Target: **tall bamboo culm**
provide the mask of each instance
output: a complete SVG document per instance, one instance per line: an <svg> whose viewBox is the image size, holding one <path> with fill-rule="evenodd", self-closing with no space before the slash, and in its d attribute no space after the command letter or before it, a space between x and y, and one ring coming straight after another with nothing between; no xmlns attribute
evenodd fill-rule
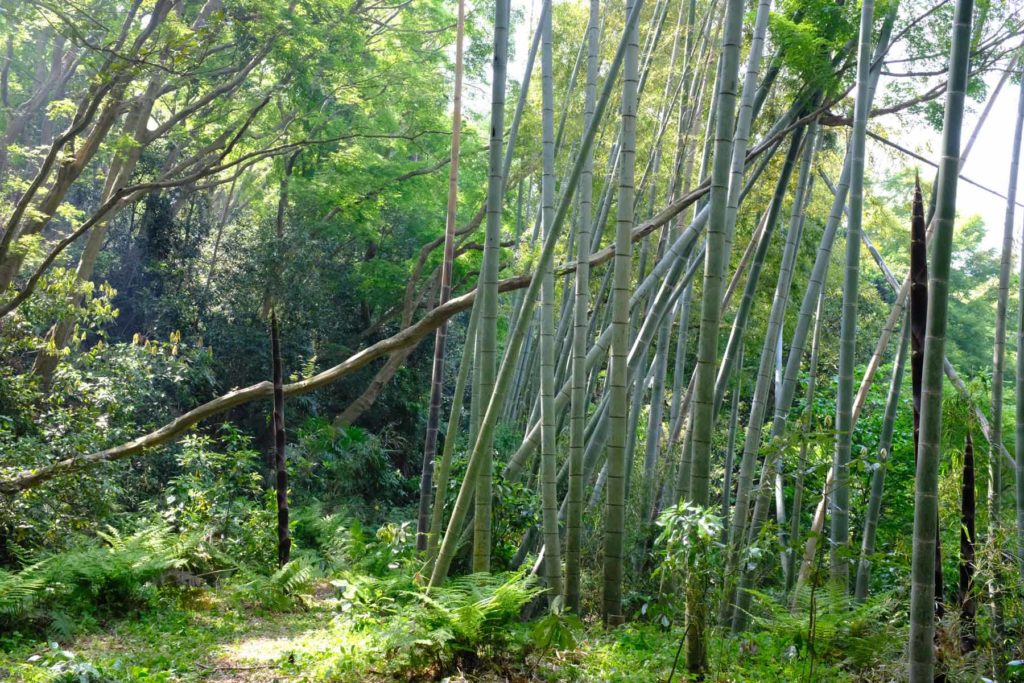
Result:
<svg viewBox="0 0 1024 683"><path fill-rule="evenodd" d="M717 106L713 164L709 202L709 219L697 354L694 414L691 424L693 433L693 451L689 491L690 500L701 506L709 505L709 483L711 444L714 421L713 407L718 356L718 342L725 263L728 245L727 216L730 174L744 8L743 0L727 0L721 54L721 65L716 97ZM687 631L686 642L687 668L692 673L701 675L707 667L705 628L707 612L707 578L694 575L688 580L686 590Z"/></svg>
<svg viewBox="0 0 1024 683"><path fill-rule="evenodd" d="M620 169L613 269L612 306L612 332L608 386L610 397L608 420L611 434L607 450L608 472L606 490L603 583L603 615L609 626L623 622L622 607L623 546L625 519L625 463L627 407L627 358L629 351L629 305L632 270L632 248L631 235L634 219L634 189L639 40L638 29L628 29L623 68L623 85L621 105ZM634 8L635 0L626 0L626 15Z"/></svg>
<svg viewBox="0 0 1024 683"><path fill-rule="evenodd" d="M912 560L909 653L909 679L911 683L931 683L934 679L934 589L935 541L938 524L938 463L941 447L942 400L950 266L952 249L964 103L970 53L970 40L973 0L957 0L954 17L943 130L942 153L939 170L936 214L929 282L929 296L924 358L920 440L917 457Z"/></svg>
<svg viewBox="0 0 1024 683"><path fill-rule="evenodd" d="M831 496L831 579L845 591L848 589L848 559L845 552L849 534L849 465L852 443L855 347L860 260L866 130L869 107L869 72L871 64L871 39L874 4L873 0L863 0L860 20L856 94L851 145L852 161L846 253L843 286L843 301L840 333L836 427L836 446L833 466L834 472L834 484Z"/></svg>
<svg viewBox="0 0 1024 683"><path fill-rule="evenodd" d="M497 358L497 335L499 254L503 203L504 176L502 171L505 97L507 68L510 0L495 0L495 12L492 66L491 131L489 153L488 187L484 249L479 282L481 312L479 317L475 377L473 394L482 412L494 393ZM474 572L485 572L490 570L492 484L492 464L490 438L481 430L476 439L483 438L485 442L479 450L482 454L475 487L475 500L472 565Z"/></svg>
<svg viewBox="0 0 1024 683"><path fill-rule="evenodd" d="M540 413L542 437L540 471L544 549L544 575L548 588L549 602L557 599L561 593L561 561L558 517L557 472L555 460L556 423L554 404L555 362L554 333L554 276L553 265L550 261L540 274L543 279L541 290L540 351ZM551 0L545 0L541 56L542 80L542 206L543 231L546 239L550 234L553 226L555 207L554 142L554 113Z"/></svg>
<svg viewBox="0 0 1024 683"><path fill-rule="evenodd" d="M587 399L586 389L587 379L586 360L589 332L590 273L588 260L590 253L593 193L593 151L587 150L580 179L580 211L577 235L577 261L572 349L569 476L566 527L566 578L565 585L566 605L579 615L581 606L580 583L581 579L580 552L582 540L583 492L583 457ZM587 58L584 115L584 129L590 126L594 112L599 62L599 0L591 0L589 6L589 20L587 30Z"/></svg>

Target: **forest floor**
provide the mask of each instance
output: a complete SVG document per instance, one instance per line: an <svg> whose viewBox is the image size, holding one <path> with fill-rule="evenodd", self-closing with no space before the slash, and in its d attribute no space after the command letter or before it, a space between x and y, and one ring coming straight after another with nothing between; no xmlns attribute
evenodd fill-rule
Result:
<svg viewBox="0 0 1024 683"><path fill-rule="evenodd" d="M531 681L601 681L658 682L687 680L674 666L682 628L664 629L652 623L634 623L612 630L603 629L598 621L571 624L572 636L559 647L537 645L538 620L513 624L496 634L485 652L410 663L397 652L380 645L407 636L414 644L435 634L412 634L409 621L401 614L382 615L344 604L335 586L323 581L300 600L278 609L251 606L234 599L228 587L162 594L158 604L116 618L77 625L76 635L53 640L37 635L15 633L0 640L0 680L27 683L294 683L424 681L525 683ZM822 654L821 661L807 662L776 634L761 632L740 639L715 637L709 645L710 681L894 681L879 671L851 670L843 653Z"/></svg>
<svg viewBox="0 0 1024 683"><path fill-rule="evenodd" d="M0 678L31 683L54 680L53 673L86 672L91 668L116 680L188 683L203 681L223 683L265 683L301 680L295 673L283 671L296 640L312 635L333 617L330 608L319 601L311 601L298 608L281 611L260 610L248 611L231 604L212 591L163 605L156 609L133 614L99 626L96 632L72 637L64 641L26 640L0 655Z"/></svg>
<svg viewBox="0 0 1024 683"><path fill-rule="evenodd" d="M358 632L358 625L339 631L339 603L322 587L299 604L283 610L249 609L214 590L162 599L159 606L92 626L88 632L57 641L17 634L0 643L0 680L33 683L296 683L310 681L358 681L437 680L487 683L564 680L595 680L644 681L666 680L674 656L676 637L652 628L619 628L612 637L598 627L587 627L571 652L550 650L538 656L513 645L508 655L450 663L445 671L431 666L398 670L379 653L360 652L361 643L349 639ZM522 624L522 633L528 633L531 624Z"/></svg>

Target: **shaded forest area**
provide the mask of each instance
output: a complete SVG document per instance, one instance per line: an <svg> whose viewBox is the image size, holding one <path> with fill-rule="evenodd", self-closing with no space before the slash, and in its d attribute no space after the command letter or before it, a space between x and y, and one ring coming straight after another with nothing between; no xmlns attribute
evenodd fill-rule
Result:
<svg viewBox="0 0 1024 683"><path fill-rule="evenodd" d="M0 680L64 683L339 681L1024 681L1024 265L1018 184L1024 114L1024 3L983 0L576 0L0 0ZM1016 114L1001 140L1010 161L993 175L992 114L1012 99Z"/></svg>

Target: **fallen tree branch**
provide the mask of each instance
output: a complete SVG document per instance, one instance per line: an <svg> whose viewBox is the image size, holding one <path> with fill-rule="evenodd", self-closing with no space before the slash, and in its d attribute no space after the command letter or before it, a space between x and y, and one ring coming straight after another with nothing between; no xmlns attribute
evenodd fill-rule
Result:
<svg viewBox="0 0 1024 683"><path fill-rule="evenodd" d="M35 487L53 478L85 469L106 462L120 460L172 441L203 420L249 402L271 398L272 382L264 381L244 388L236 389L191 410L156 430L120 445L91 453L72 456L35 469L24 470L0 482L0 493L10 495ZM430 310L418 321L392 336L370 345L342 362L306 380L285 385L285 397L304 394L337 381L378 359L414 345L424 336L433 332L451 317L470 308L475 300L475 289ZM705 179L696 189L672 202L654 216L634 228L631 241L637 241L665 224L708 192L710 181ZM528 287L534 274L526 274L498 281L499 292L508 292ZM615 250L610 246L592 255L589 263L592 268L609 261ZM557 267L556 276L574 272L575 262ZM752 158L761 152L756 150L747 155Z"/></svg>

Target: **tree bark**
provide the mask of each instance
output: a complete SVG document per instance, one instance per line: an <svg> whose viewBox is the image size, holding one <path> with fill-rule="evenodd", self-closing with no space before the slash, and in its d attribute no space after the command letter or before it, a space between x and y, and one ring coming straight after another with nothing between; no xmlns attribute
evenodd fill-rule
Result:
<svg viewBox="0 0 1024 683"><path fill-rule="evenodd" d="M287 491L287 471L285 447L286 440L284 418L284 401L283 378L279 328L276 311L271 310L272 373L273 377L273 416L275 483L277 513L278 565L282 566L289 561L291 544L289 532L289 513Z"/></svg>

